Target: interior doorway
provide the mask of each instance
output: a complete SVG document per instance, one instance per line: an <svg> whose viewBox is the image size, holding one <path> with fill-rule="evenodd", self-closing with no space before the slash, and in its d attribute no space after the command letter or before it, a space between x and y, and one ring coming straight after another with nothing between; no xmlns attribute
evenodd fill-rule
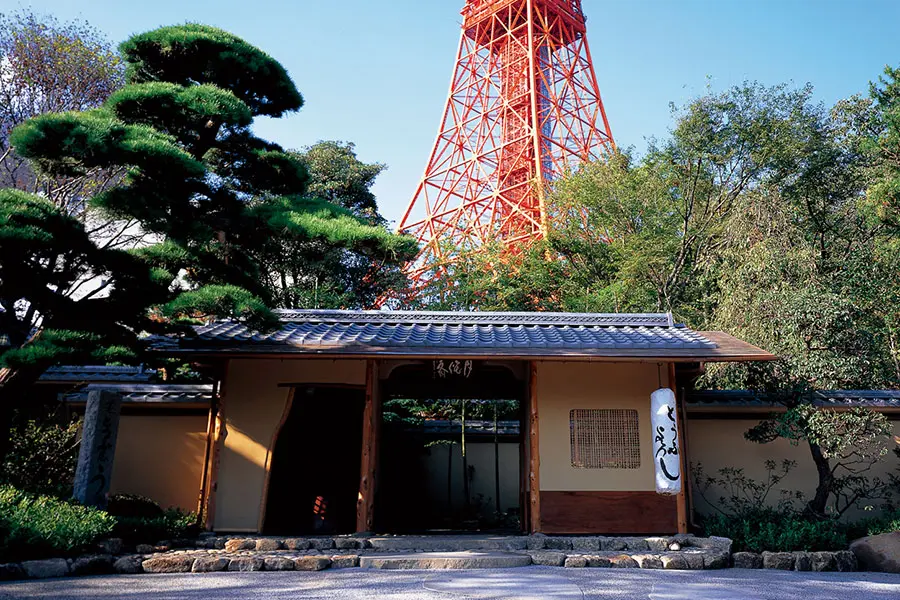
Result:
<svg viewBox="0 0 900 600"><path fill-rule="evenodd" d="M293 389L288 414L277 436L273 451L263 529L265 533L284 535L340 534L354 533L356 526L356 505L360 478L363 414L365 403L365 390L360 388L309 385Z"/></svg>
<svg viewBox="0 0 900 600"><path fill-rule="evenodd" d="M395 367L382 383L383 413L379 483L375 512L378 530L394 533L428 533L472 531L512 533L521 531L523 520L522 466L523 462L522 429L525 392L524 373L508 366L471 361L426 361Z"/></svg>

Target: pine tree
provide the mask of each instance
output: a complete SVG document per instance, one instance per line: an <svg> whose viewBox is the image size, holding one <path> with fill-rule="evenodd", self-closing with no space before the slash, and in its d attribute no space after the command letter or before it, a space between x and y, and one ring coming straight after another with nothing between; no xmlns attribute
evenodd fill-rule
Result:
<svg viewBox="0 0 900 600"><path fill-rule="evenodd" d="M0 196L0 241L35 237L35 244L0 254L0 309L9 345L0 355L7 379L29 380L52 362L96 360L111 348L140 350L138 340L142 333L164 332L201 320L226 317L240 319L260 329L275 325L272 297L261 276L260 248L277 238L303 239L397 261L412 252L413 241L388 234L385 229L321 199L305 197L309 176L303 163L277 145L255 136L250 128L255 116L278 117L299 110L304 100L284 69L275 59L230 33L208 26L188 24L162 28L132 37L119 47L127 67L126 84L97 109L37 116L17 128L10 137L15 150L41 172L53 176L76 176L96 168L125 170L121 183L90 198L91 205L113 218L135 221L156 242L129 252L101 252L72 222L37 197L7 193ZM15 392L0 379L0 412L8 412ZM89 292L59 300L64 287L76 285ZM78 252L77 270L65 262Z"/></svg>

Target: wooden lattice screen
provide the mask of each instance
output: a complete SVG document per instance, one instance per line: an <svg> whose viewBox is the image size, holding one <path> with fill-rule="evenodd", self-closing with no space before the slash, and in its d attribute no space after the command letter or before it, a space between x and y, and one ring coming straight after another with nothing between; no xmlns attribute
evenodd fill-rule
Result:
<svg viewBox="0 0 900 600"><path fill-rule="evenodd" d="M622 469L640 469L640 440L638 410L628 409L572 409L570 415L571 465L576 468L595 469L607 468Z"/></svg>

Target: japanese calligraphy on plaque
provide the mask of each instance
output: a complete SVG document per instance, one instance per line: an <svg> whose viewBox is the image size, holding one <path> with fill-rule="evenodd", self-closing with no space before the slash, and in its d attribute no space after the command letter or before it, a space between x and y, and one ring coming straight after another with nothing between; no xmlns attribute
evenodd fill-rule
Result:
<svg viewBox="0 0 900 600"><path fill-rule="evenodd" d="M467 379L472 375L473 369L473 361L469 360L432 360L432 374L434 379L447 379L451 378L462 379Z"/></svg>
<svg viewBox="0 0 900 600"><path fill-rule="evenodd" d="M651 393L651 418L653 433L653 445L656 486L657 493L661 494L674 495L680 493L682 488L680 445L676 408L675 393L670 389L664 388Z"/></svg>

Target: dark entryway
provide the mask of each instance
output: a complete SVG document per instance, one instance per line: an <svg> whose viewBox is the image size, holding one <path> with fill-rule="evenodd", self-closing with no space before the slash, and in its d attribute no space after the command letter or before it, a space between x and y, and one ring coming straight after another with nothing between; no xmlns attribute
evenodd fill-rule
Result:
<svg viewBox="0 0 900 600"><path fill-rule="evenodd" d="M381 385L383 402L381 451L375 515L377 530L398 533L461 532L468 531L519 532L522 525L522 430L525 385L523 374L505 366L474 361L438 360L396 367Z"/></svg>
<svg viewBox="0 0 900 600"><path fill-rule="evenodd" d="M354 532L356 527L356 502L359 489L363 414L366 392L358 388L317 386L295 388L289 414L277 436L272 459L264 526L264 532L285 535L322 534L342 534Z"/></svg>

